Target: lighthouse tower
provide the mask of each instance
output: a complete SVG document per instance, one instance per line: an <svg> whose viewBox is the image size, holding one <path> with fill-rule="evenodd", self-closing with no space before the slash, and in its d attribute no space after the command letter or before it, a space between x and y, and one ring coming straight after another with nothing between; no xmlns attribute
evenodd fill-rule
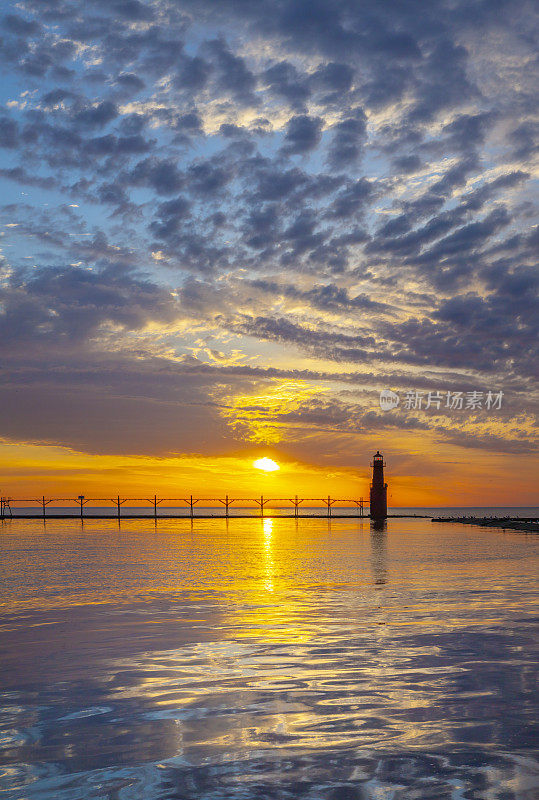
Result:
<svg viewBox="0 0 539 800"><path fill-rule="evenodd" d="M370 517L373 519L385 519L387 516L387 483L384 482L384 462L383 457L378 450L373 457L373 461L371 465L373 469L372 483L370 489Z"/></svg>

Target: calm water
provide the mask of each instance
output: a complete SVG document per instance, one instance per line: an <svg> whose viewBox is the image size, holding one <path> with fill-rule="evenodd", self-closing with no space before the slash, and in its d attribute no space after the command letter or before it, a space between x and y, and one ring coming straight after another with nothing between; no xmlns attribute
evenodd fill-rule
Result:
<svg viewBox="0 0 539 800"><path fill-rule="evenodd" d="M391 507L388 513L392 515L410 515L434 517L452 517L461 515L502 517L513 516L533 517L539 514L538 507L423 507ZM154 517L153 503L142 506L127 503L121 507L121 516L132 514ZM260 508L253 503L249 505L232 504L228 513L232 518L236 515L260 517ZM116 507L113 500L108 506L99 506L85 505L83 515L111 516L116 514ZM67 507L54 504L46 506L46 518L61 514L71 515L80 513L77 504L73 503ZM194 516L207 516L226 517L224 506L211 506L195 505ZM183 506L169 506L159 505L158 516L190 516L190 508L184 504ZM18 515L42 515L41 506L19 504L12 502L12 513ZM293 515L293 506L274 503L265 507L265 514L288 516ZM332 515L340 515L361 516L357 506L351 507L342 502L332 506ZM317 505L300 505L301 516L318 516L326 514L327 509L321 503ZM368 514L368 502L366 502L364 513Z"/></svg>
<svg viewBox="0 0 539 800"><path fill-rule="evenodd" d="M420 520L394 519L377 531L368 520L223 520L124 521L101 521L5 522L0 528L1 629L0 798L58 800L155 800L162 798L301 798L305 800L536 799L538 783L534 746L537 612L538 538L527 534Z"/></svg>

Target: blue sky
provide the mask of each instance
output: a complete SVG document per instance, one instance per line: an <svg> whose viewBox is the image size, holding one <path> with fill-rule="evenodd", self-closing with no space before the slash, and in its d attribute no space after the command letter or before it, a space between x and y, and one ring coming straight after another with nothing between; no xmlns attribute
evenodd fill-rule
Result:
<svg viewBox="0 0 539 800"><path fill-rule="evenodd" d="M241 453L265 446L296 462L355 468L372 446L385 442L404 471L415 440L453 459L453 447L475 459L530 457L536 437L537 135L536 16L532 2L353 2L346 0L175 1L23 0L2 5L0 120L0 187L1 191L0 334L3 340L3 441L67 447L81 453L189 457L198 452L193 431L209 432L206 455ZM498 414L455 415L443 410L381 412L377 397L386 386L400 392L504 390L505 402ZM98 424L104 417L129 421L131 435L115 435L115 426Z"/></svg>

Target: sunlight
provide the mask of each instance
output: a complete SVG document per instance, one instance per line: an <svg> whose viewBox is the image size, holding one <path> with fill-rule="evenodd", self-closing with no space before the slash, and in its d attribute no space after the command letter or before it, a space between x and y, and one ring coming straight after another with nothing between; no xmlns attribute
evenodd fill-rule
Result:
<svg viewBox="0 0 539 800"><path fill-rule="evenodd" d="M266 572L265 587L268 592L274 592L274 565L272 547L272 542L273 520L270 518L265 518L263 522L264 550L265 556L265 568Z"/></svg>
<svg viewBox="0 0 539 800"><path fill-rule="evenodd" d="M257 469L265 471L275 471L280 469L280 466L276 462L269 458L265 457L253 462L253 466Z"/></svg>

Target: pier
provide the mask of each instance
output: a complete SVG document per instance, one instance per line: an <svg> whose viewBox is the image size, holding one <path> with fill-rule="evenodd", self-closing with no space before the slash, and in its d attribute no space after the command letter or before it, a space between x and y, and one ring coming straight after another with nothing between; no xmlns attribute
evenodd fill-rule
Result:
<svg viewBox="0 0 539 800"><path fill-rule="evenodd" d="M293 518L360 518L368 517L379 521L387 518L387 484L384 480L384 458L378 451L373 457L373 479L370 489L369 514L365 515L365 498L333 498L329 495L325 497L304 498L297 495L285 497L233 497L227 494L223 497L196 497L191 494L180 497L160 497L155 493L136 498L117 495L97 498L81 494L76 497L64 497L16 498L0 495L0 521L8 519L138 519L211 518L215 517L234 518L272 517ZM64 507L56 513L50 513L49 507L63 504L74 505L73 513ZM111 513L95 513L95 508L104 508L100 504L111 505ZM171 508L178 507L186 513L171 513ZM348 513L334 513L338 506L346 506L341 510ZM149 511L143 512L138 504L142 504ZM258 513L238 513L247 509ZM220 513L211 513L212 508L219 509ZM312 512L318 508L322 511L318 514ZM31 514L33 508L40 509ZM129 512L129 508L135 508L135 511ZM308 507L311 513L304 513ZM20 508L27 509L24 514ZM307 506L310 502L316 506ZM277 510L284 513L273 513Z"/></svg>
<svg viewBox="0 0 539 800"><path fill-rule="evenodd" d="M104 498L88 497L82 494L76 497L60 498L55 497L25 498L0 497L0 520L13 519L157 519L211 518L216 517L253 518L253 513L239 513L246 508L253 509L258 517L274 516L296 518L304 517L345 518L362 518L366 517L364 499L345 499L328 497L318 498L300 498L297 494L293 497L281 498L259 496L238 498L227 495L223 497L160 497L156 494L138 498L117 496ZM320 514L313 513L305 514L301 512L306 503L313 503L320 508ZM335 514L337 504L354 509L354 513ZM92 513L89 509L111 505L110 513ZM21 511L29 506L40 510L31 513ZM170 507L181 509L185 513L172 513ZM73 506L73 513L64 511L66 505ZM62 510L54 514L54 505L62 506ZM139 510L142 504L148 508L148 514ZM210 513L211 508L225 513ZM159 512L168 503L167 511ZM136 513L128 510L133 507L137 508ZM275 504L286 504L275 508ZM196 512L203 509L205 513Z"/></svg>

